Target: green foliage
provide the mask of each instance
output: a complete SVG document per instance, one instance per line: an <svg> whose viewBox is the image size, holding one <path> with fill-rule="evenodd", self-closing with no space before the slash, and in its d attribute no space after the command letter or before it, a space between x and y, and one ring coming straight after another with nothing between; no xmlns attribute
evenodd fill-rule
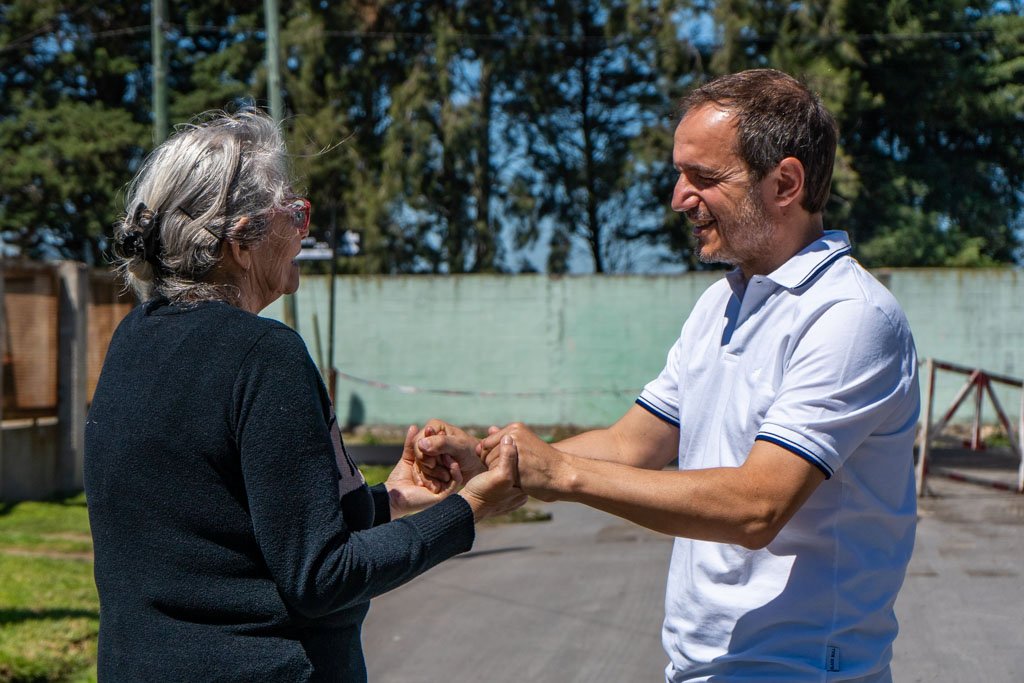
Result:
<svg viewBox="0 0 1024 683"><path fill-rule="evenodd" d="M804 78L838 117L842 135L826 223L850 232L866 265L988 265L1019 259L1024 222L1024 9L1020 0L962 0L766 3L750 0L492 0L427 3L392 0L315 3L281 0L281 40L287 135L296 171L314 203L314 234L324 240L330 227L361 231L363 255L340 262L342 273L565 271L589 260L596 272L650 270L664 257L697 268L682 221L667 208L674 177L669 164L674 103L685 89L711 75L756 66L774 66ZM98 263L119 210L120 191L152 144L149 4L118 3L70 5L53 0L13 0L0 7L0 238L29 257L74 257ZM182 122L205 110L267 103L263 3L170 2L165 33L169 56L170 121Z"/></svg>
<svg viewBox="0 0 1024 683"><path fill-rule="evenodd" d="M661 179L672 175L668 165L673 101L680 92L679 80L694 67L692 57L673 31L665 32L683 3L622 0L553 0L535 4L523 29L530 35L565 36L559 40L540 40L511 47L519 75L507 83L510 91L505 107L529 164L520 167L514 187L533 198L533 215L519 224L520 244L536 241L548 230L548 272L566 272L573 244L583 244L597 273L636 269L637 265L630 245L640 242L658 244L664 240L662 211L668 197ZM657 131L661 146L656 152L650 145L652 129Z"/></svg>
<svg viewBox="0 0 1024 683"><path fill-rule="evenodd" d="M59 3L19 1L0 6L0 108L0 232L5 240L32 256L72 256L95 262L100 258L101 236L114 219L111 211L125 169L138 158L146 137L145 110L125 99L125 81L138 71L137 57L143 44L139 36L130 32L112 37L101 37L113 27L145 25L147 15L134 5L100 8L88 5L71 11Z"/></svg>
<svg viewBox="0 0 1024 683"><path fill-rule="evenodd" d="M826 222L849 231L865 264L876 266L986 266L1013 261L1020 247L1024 215L1024 126L1020 117L1024 107L1024 7L1018 2L935 0L923 4L881 0L869 3L826 0L788 5L733 0L719 5L716 15L726 28L725 42L712 63L718 71L771 64L802 77L821 94L839 121L842 147Z"/></svg>
<svg viewBox="0 0 1024 683"><path fill-rule="evenodd" d="M107 109L97 102L87 103L63 99L48 109L25 108L17 115L0 121L0 140L4 151L0 166L0 229L14 237L9 240L26 248L32 253L45 253L47 246L66 256L76 256L97 262L99 241L112 222L111 207L116 206L117 191L123 183L123 164L137 155L140 141L145 135L145 128L133 121L129 113L120 109Z"/></svg>

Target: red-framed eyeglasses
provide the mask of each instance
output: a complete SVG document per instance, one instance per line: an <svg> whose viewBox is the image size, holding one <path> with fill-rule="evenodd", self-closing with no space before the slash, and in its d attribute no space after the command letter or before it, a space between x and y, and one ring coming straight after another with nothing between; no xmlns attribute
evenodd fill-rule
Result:
<svg viewBox="0 0 1024 683"><path fill-rule="evenodd" d="M311 204L309 200L305 198L298 197L290 199L281 207L273 210L276 214L278 212L288 214L291 220L292 226L296 229L304 232L308 230L311 218Z"/></svg>

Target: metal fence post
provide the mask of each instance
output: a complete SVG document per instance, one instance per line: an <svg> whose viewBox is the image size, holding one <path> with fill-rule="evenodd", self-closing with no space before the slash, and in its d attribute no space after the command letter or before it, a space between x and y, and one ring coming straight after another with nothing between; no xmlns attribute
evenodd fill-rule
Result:
<svg viewBox="0 0 1024 683"><path fill-rule="evenodd" d="M1017 436L1019 448L1019 454L1021 458L1018 470L1018 481L1017 492L1024 494L1024 385L1021 388L1021 401L1019 419L1018 423Z"/></svg>
<svg viewBox="0 0 1024 683"><path fill-rule="evenodd" d="M931 435L931 426L934 397L935 373L935 367L933 358L927 358L925 372L927 379L926 395L923 408L923 412L918 451L918 461L915 468L917 493L918 498L924 495L924 481L926 474L927 460Z"/></svg>
<svg viewBox="0 0 1024 683"><path fill-rule="evenodd" d="M88 324L87 317L89 290L88 285L88 270L85 264L65 260L57 266L59 284L58 329L58 444L54 484L56 492L66 493L80 490L83 485L84 432L86 415L88 366L87 362Z"/></svg>

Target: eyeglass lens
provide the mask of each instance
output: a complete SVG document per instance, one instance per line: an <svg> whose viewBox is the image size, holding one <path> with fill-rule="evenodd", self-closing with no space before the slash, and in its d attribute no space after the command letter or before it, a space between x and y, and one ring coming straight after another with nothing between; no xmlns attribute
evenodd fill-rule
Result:
<svg viewBox="0 0 1024 683"><path fill-rule="evenodd" d="M310 202L306 199L297 199L291 203L292 219L293 225L298 229L304 230L308 228L310 221L311 207Z"/></svg>

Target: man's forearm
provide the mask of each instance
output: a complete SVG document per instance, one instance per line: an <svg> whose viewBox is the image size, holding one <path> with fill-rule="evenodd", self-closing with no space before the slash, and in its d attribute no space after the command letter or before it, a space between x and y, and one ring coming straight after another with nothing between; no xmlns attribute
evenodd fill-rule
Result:
<svg viewBox="0 0 1024 683"><path fill-rule="evenodd" d="M737 544L752 548L762 547L768 544L825 477L801 459L770 444L758 442L744 466L680 471L653 471L571 455L564 455L556 462L550 462L536 478L521 473L525 486L531 479L554 498L579 502L616 515L659 532L696 539Z"/></svg>
<svg viewBox="0 0 1024 683"><path fill-rule="evenodd" d="M563 474L551 482L552 494L559 499L582 503L667 535L752 546L757 546L765 525L753 506L741 494L736 470L723 468L689 471L655 471L579 456L568 456L564 462Z"/></svg>
<svg viewBox="0 0 1024 683"><path fill-rule="evenodd" d="M679 429L667 425L642 408L634 405L623 417L610 427L586 432L554 444L558 450L589 459L611 462L647 469L661 469L676 459L678 450Z"/></svg>
<svg viewBox="0 0 1024 683"><path fill-rule="evenodd" d="M555 448L563 452L589 459L626 464L625 457L622 453L621 445L610 429L598 429L581 433L553 444Z"/></svg>

